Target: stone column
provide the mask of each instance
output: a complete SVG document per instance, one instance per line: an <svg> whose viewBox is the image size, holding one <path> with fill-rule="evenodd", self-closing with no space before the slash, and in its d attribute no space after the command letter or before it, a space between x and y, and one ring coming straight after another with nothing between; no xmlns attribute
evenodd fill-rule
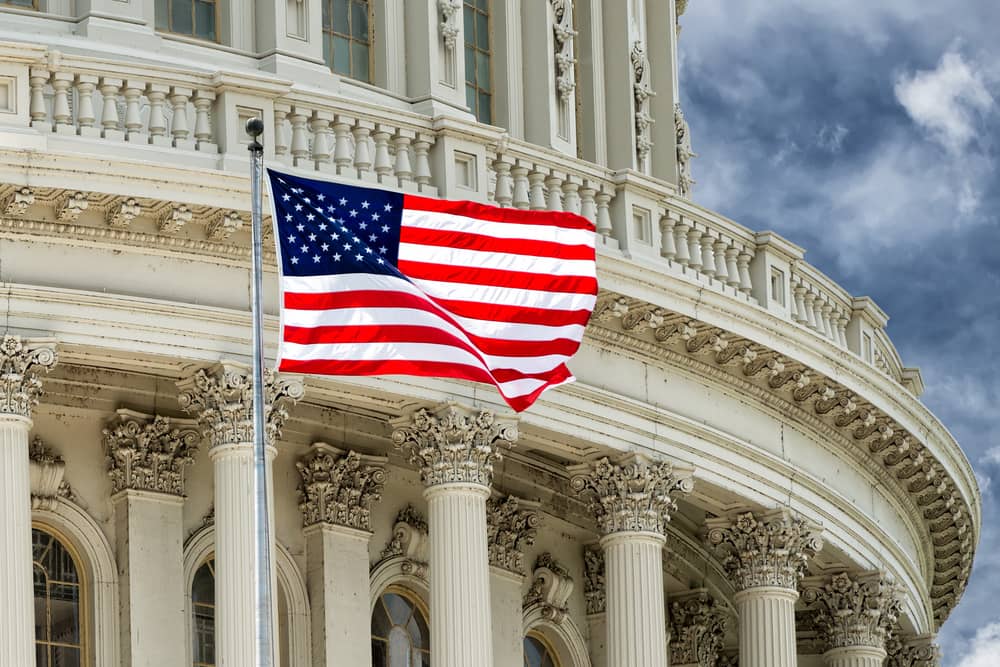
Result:
<svg viewBox="0 0 1000 667"><path fill-rule="evenodd" d="M216 656L219 667L238 667L255 663L257 646L246 639L255 635L254 577L256 553L254 547L255 526L251 505L254 474L253 453L252 380L247 367L230 362L221 362L208 369L203 369L178 384L180 391L178 400L182 408L196 416L211 444L210 455L214 468L216 531ZM303 391L301 381L281 378L266 370L264 389L268 476L268 505L273 508L273 479L269 466L276 454L275 442L288 415L284 404L301 398ZM272 590L276 591L275 572L271 567ZM273 566L273 528L272 524L271 562Z"/></svg>
<svg viewBox="0 0 1000 667"><path fill-rule="evenodd" d="M187 658L186 642L185 587L183 561L183 538L184 467L191 464L201 436L192 425L174 424L167 418L120 409L103 433L116 525L116 550L119 568L120 609L123 664L133 667L152 667L163 664L182 664Z"/></svg>
<svg viewBox="0 0 1000 667"><path fill-rule="evenodd" d="M794 667L797 663L797 653L794 608L798 595L798 584L807 562L822 546L816 527L782 509L759 515L749 512L730 518L710 519L707 523L707 543L719 554L737 592L734 598L739 618L740 667Z"/></svg>
<svg viewBox="0 0 1000 667"><path fill-rule="evenodd" d="M397 423L392 435L395 445L407 452L411 461L420 467L429 509L431 616L431 641L435 667L493 667L492 630L487 544L486 501L490 494L494 463L501 458L501 447L512 446L517 437L516 424L486 411L479 412L449 403L432 412L422 409Z"/></svg>
<svg viewBox="0 0 1000 667"><path fill-rule="evenodd" d="M0 569L0 629L0 664L35 666L32 544L31 533L31 493L29 469L29 432L32 426L31 415L41 393L41 382L37 372L50 370L57 361L52 341L24 340L17 336L5 335L0 343L0 471L0 544L4 545L4 565Z"/></svg>
<svg viewBox="0 0 1000 667"><path fill-rule="evenodd" d="M491 498L487 503L487 539L490 568L490 596L493 613L493 651L495 667L523 667L523 625L522 590L525 574L524 550L533 545L539 520L535 504L512 496Z"/></svg>
<svg viewBox="0 0 1000 667"><path fill-rule="evenodd" d="M679 476L668 462L652 462L640 455L631 454L614 464L605 457L595 463L571 467L570 487L588 500L588 509L595 515L602 535L601 544L605 561L607 644L608 667L665 667L667 663L667 641L662 566L662 556L666 525L677 506L673 496L679 493L689 493L693 485L690 475Z"/></svg>
<svg viewBox="0 0 1000 667"><path fill-rule="evenodd" d="M728 619L726 610L714 600L703 588L671 597L669 604L669 623L671 635L669 651L671 667L715 667L723 648Z"/></svg>
<svg viewBox="0 0 1000 667"><path fill-rule="evenodd" d="M306 544L306 577L311 609L312 664L317 667L334 664L346 667L371 667L371 642L357 640L370 634L371 620L369 565L369 542L371 535L370 508L380 499L385 477L385 458L344 451L323 443L314 443L305 458L296 464L301 479L299 494Z"/></svg>
<svg viewBox="0 0 1000 667"><path fill-rule="evenodd" d="M802 582L803 600L817 611L815 620L821 639L827 648L823 662L830 667L882 667L887 656L886 644L901 612L898 588L881 572L868 572L856 576L840 573L828 578L811 578Z"/></svg>

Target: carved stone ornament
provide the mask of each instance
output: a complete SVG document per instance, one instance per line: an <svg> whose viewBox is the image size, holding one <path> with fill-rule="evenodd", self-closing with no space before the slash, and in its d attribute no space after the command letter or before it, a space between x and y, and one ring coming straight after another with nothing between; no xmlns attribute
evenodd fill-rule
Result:
<svg viewBox="0 0 1000 667"><path fill-rule="evenodd" d="M664 535L672 512L678 510L673 495L680 493L689 493L694 486L690 476L679 477L669 462L653 462L640 455L633 454L626 457L619 463L613 463L605 457L592 464L571 467L570 487L588 502L588 509L596 518L602 535L627 531L653 532Z"/></svg>
<svg viewBox="0 0 1000 667"><path fill-rule="evenodd" d="M61 222L73 223L77 221L82 213L88 208L89 202L86 195L80 191L75 193L69 194L58 203L56 207L56 213L57 219Z"/></svg>
<svg viewBox="0 0 1000 667"><path fill-rule="evenodd" d="M576 86L575 75L574 39L578 32L573 29L573 0L550 0L553 10L554 20L553 24L554 38L554 56L556 67L556 88L562 103L569 103Z"/></svg>
<svg viewBox="0 0 1000 667"><path fill-rule="evenodd" d="M242 215L236 211L224 211L217 214L208 221L206 228L206 234L209 239L215 241L223 241L228 239L233 233L237 232L243 227L244 223Z"/></svg>
<svg viewBox="0 0 1000 667"><path fill-rule="evenodd" d="M802 600L817 610L816 624L821 638L828 650L852 647L868 647L884 649L902 610L898 588L885 576L877 571L853 577L843 572L824 580L817 579L803 582Z"/></svg>
<svg viewBox="0 0 1000 667"><path fill-rule="evenodd" d="M722 518L708 520L706 540L721 558L735 588L739 591L755 587L774 586L796 590L807 563L823 546L816 527L784 510L777 510L758 516L751 512L740 514L734 519Z"/></svg>
<svg viewBox="0 0 1000 667"><path fill-rule="evenodd" d="M19 217L24 215L29 207L35 203L35 196L32 190L27 187L21 187L13 192L0 203L0 208L5 216Z"/></svg>
<svg viewBox="0 0 1000 667"><path fill-rule="evenodd" d="M380 499L385 479L384 458L364 456L354 451L346 452L322 443L315 443L305 457L295 464L301 479L298 489L300 511L302 512L304 525L329 524L344 526L360 530L371 531L371 507Z"/></svg>
<svg viewBox="0 0 1000 667"><path fill-rule="evenodd" d="M487 539L490 565L520 574L524 574L524 549L533 546L539 523L539 514L535 509L526 507L527 503L513 496L502 498L492 498L487 501L486 515L487 519Z"/></svg>
<svg viewBox="0 0 1000 667"><path fill-rule="evenodd" d="M696 183L691 174L691 160L698 155L692 151L690 129L684 117L680 104L676 103L674 109L674 119L676 138L676 146L679 195L689 198L692 186Z"/></svg>
<svg viewBox="0 0 1000 667"><path fill-rule="evenodd" d="M188 223L193 219L193 213L185 204L178 204L170 207L160 215L157 221L157 226L159 231L165 234L174 234L178 232Z"/></svg>
<svg viewBox="0 0 1000 667"><path fill-rule="evenodd" d="M439 25L440 34L446 49L450 51L455 48L459 31L456 15L462 10L462 0L437 0L437 4L441 19Z"/></svg>
<svg viewBox="0 0 1000 667"><path fill-rule="evenodd" d="M587 614L595 614L604 613L606 608L605 569L604 552L596 545L591 545L584 548L584 593L586 604Z"/></svg>
<svg viewBox="0 0 1000 667"><path fill-rule="evenodd" d="M410 462L420 467L422 479L426 486L451 483L470 483L491 486L494 464L502 458L501 448L513 446L518 437L517 424L510 419L497 417L490 411L474 412L469 408L448 402L432 412L422 408L408 417L392 422L395 427L391 437L396 447L408 454Z"/></svg>
<svg viewBox="0 0 1000 667"><path fill-rule="evenodd" d="M532 582L523 604L525 608L535 605L540 605L542 616L555 623L560 623L565 619L568 612L568 601L574 588L574 582L567 569L557 561L548 553L543 553L536 559Z"/></svg>
<svg viewBox="0 0 1000 667"><path fill-rule="evenodd" d="M674 597L669 602L670 634L670 665L699 665L699 667L714 667L722 650L728 619L727 611L720 605L704 589Z"/></svg>
<svg viewBox="0 0 1000 667"><path fill-rule="evenodd" d="M0 414L12 414L27 418L31 417L32 408L36 405L42 392L42 383L37 374L39 370L47 372L56 364L57 357L53 344L48 341L32 341L8 334L0 340Z"/></svg>
<svg viewBox="0 0 1000 667"><path fill-rule="evenodd" d="M68 498L73 498L72 489L64 478L65 470L65 463L62 457L55 455L48 449L40 438L36 437L31 442L29 448L29 463L31 498L32 509L54 509L59 497Z"/></svg>
<svg viewBox="0 0 1000 667"><path fill-rule="evenodd" d="M407 505L397 515L391 538L380 555L380 562L392 558L399 557L403 558L402 572L426 579L427 572L428 525L425 518L411 505Z"/></svg>
<svg viewBox="0 0 1000 667"><path fill-rule="evenodd" d="M133 221L141 212L141 208L136 199L132 198L128 198L120 201L109 208L106 217L107 226L117 229L128 229Z"/></svg>
<svg viewBox="0 0 1000 667"><path fill-rule="evenodd" d="M120 409L116 417L103 431L106 458L113 494L129 489L155 492L179 496L184 496L184 467L193 463L193 456L202 437L196 428L188 426L174 427L168 418L158 415L154 417Z"/></svg>
<svg viewBox="0 0 1000 667"><path fill-rule="evenodd" d="M905 638L894 635L887 642L886 648L888 655L885 667L940 667L941 653L939 647L932 643L932 637Z"/></svg>
<svg viewBox="0 0 1000 667"><path fill-rule="evenodd" d="M190 377L178 383L179 390L178 401L182 409L196 416L213 447L232 445L245 445L253 443L253 399L252 378L247 367L229 362L222 362L208 369L200 369ZM273 446L288 415L286 405L297 401L305 394L301 380L281 377L267 368L264 375L264 397L266 444Z"/></svg>
<svg viewBox="0 0 1000 667"><path fill-rule="evenodd" d="M651 83L650 65L644 43L638 40L633 43L630 56L633 74L633 91L635 103L636 151L640 169L644 169L648 155L653 145L650 134L652 125L654 121L650 112L650 98L655 96Z"/></svg>

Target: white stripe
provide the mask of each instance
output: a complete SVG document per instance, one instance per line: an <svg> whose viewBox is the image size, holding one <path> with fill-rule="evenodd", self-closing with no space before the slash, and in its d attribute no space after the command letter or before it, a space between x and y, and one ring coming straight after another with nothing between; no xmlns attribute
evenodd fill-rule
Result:
<svg viewBox="0 0 1000 667"><path fill-rule="evenodd" d="M595 261L583 260L570 260L547 257L465 249L407 243L399 243L399 259L441 265L503 270L553 276L575 276L594 277L596 273Z"/></svg>
<svg viewBox="0 0 1000 667"><path fill-rule="evenodd" d="M596 232L590 230L558 228L554 226L488 221L446 213L406 209L402 213L402 225L418 228L470 233L507 239L522 239L551 242L566 245L595 247Z"/></svg>

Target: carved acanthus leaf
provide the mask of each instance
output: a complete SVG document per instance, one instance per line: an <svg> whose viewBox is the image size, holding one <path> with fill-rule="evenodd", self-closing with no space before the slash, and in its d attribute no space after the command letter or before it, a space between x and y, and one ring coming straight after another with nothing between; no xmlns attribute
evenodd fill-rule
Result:
<svg viewBox="0 0 1000 667"><path fill-rule="evenodd" d="M720 605L705 590L698 590L671 598L669 605L671 638L670 643L670 665L696 664L701 666L710 667L715 665L723 646L728 619L727 611Z"/></svg>
<svg viewBox="0 0 1000 667"><path fill-rule="evenodd" d="M346 452L322 443L314 443L305 458L295 464L301 478L298 490L300 511L302 512L304 525L327 524L338 525L371 532L371 507L380 499L385 479L384 458L365 456L353 451Z"/></svg>
<svg viewBox="0 0 1000 667"><path fill-rule="evenodd" d="M655 95L651 85L651 78L650 65L643 41L637 40L632 45L630 56L633 78L632 85L635 104L636 152L640 170L645 170L648 155L653 145L651 137L651 127L654 122L650 112L650 98Z"/></svg>
<svg viewBox="0 0 1000 667"><path fill-rule="evenodd" d="M132 222L141 212L141 208L136 199L132 198L127 198L119 201L110 207L107 212L106 219L107 226L117 229L125 229L129 228Z"/></svg>
<svg viewBox="0 0 1000 667"><path fill-rule="evenodd" d="M193 219L193 213L185 204L178 204L170 207L160 215L157 225L160 232L166 234L174 234L178 232L188 223Z"/></svg>
<svg viewBox="0 0 1000 667"><path fill-rule="evenodd" d="M565 618L568 612L568 601L574 588L574 582L567 569L554 559L550 553L543 553L536 559L532 582L523 604L525 608L535 605L539 605L543 617L555 623L561 623Z"/></svg>
<svg viewBox="0 0 1000 667"><path fill-rule="evenodd" d="M188 426L174 427L168 417L144 415L126 410L118 410L117 416L103 431L106 458L113 494L129 489L156 492L179 496L184 496L184 467L193 463L193 457L201 437L195 428Z"/></svg>
<svg viewBox="0 0 1000 667"><path fill-rule="evenodd" d="M487 539L490 564L519 574L524 574L524 550L533 545L539 523L539 513L533 508L526 507L527 503L513 496L502 498L490 498L487 503Z"/></svg>
<svg viewBox="0 0 1000 667"><path fill-rule="evenodd" d="M564 104L569 102L576 86L575 73L574 39L577 33L573 28L573 0L550 0L553 8L554 20L553 24L556 71L556 88L561 100Z"/></svg>
<svg viewBox="0 0 1000 667"><path fill-rule="evenodd" d="M224 211L215 215L208 223L206 227L206 234L209 239L215 241L223 241L227 239L234 233L238 231L243 227L244 221L242 215L237 211Z"/></svg>
<svg viewBox="0 0 1000 667"><path fill-rule="evenodd" d="M89 202L86 195L81 192L77 192L69 194L58 203L56 207L56 217L61 222L75 223L78 220L82 212L88 208Z"/></svg>
<svg viewBox="0 0 1000 667"><path fill-rule="evenodd" d="M604 613L606 608L605 573L605 563L603 551L596 545L591 545L584 548L584 591L587 613L592 614Z"/></svg>
<svg viewBox="0 0 1000 667"><path fill-rule="evenodd" d="M821 638L828 649L863 646L884 649L901 612L901 606L898 587L878 571L852 577L844 572L825 579L814 578L803 582L802 600L817 610L816 623Z"/></svg>
<svg viewBox="0 0 1000 667"><path fill-rule="evenodd" d="M38 376L38 371L48 372L56 363L57 357L53 344L48 341L34 341L7 334L0 341L0 413L18 415L30 419L33 406L37 405L42 389L42 383Z"/></svg>

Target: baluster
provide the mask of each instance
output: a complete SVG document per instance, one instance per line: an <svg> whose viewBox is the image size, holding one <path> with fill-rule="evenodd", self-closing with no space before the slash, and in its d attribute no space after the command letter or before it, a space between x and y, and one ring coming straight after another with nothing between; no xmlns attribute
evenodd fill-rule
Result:
<svg viewBox="0 0 1000 667"><path fill-rule="evenodd" d="M311 162L308 136L307 123L311 115L308 109L297 106L295 106L289 116L292 130L292 136L290 148L290 152L293 166L303 166Z"/></svg>
<svg viewBox="0 0 1000 667"><path fill-rule="evenodd" d="M596 191L589 182L585 182L579 192L581 200L581 208L580 213L583 217L596 224L596 218L597 214L595 197Z"/></svg>
<svg viewBox="0 0 1000 667"><path fill-rule="evenodd" d="M531 210L544 210L546 207L544 182L545 184L545 174L539 171L533 171L528 175L530 194L529 198Z"/></svg>
<svg viewBox="0 0 1000 667"><path fill-rule="evenodd" d="M399 129L393 139L393 144L395 148L395 155L394 170L398 186L403 187L405 183L411 181L413 174L410 157L411 144L416 134L414 131L406 129Z"/></svg>
<svg viewBox="0 0 1000 667"><path fill-rule="evenodd" d="M389 143L394 131L392 127L380 123L376 125L373 137L375 148L374 171L379 183L390 183L397 184L392 172L393 166L391 156L389 150Z"/></svg>
<svg viewBox="0 0 1000 667"><path fill-rule="evenodd" d="M688 233L687 238L689 257L689 266L695 270L700 272L702 264L701 248L700 243L702 232L693 224Z"/></svg>
<svg viewBox="0 0 1000 667"><path fill-rule="evenodd" d="M792 310L792 316L793 320L801 324L807 324L807 319L806 310L804 296L805 298L806 289L800 282L796 282L792 288L794 297L793 302L794 306Z"/></svg>
<svg viewBox="0 0 1000 667"><path fill-rule="evenodd" d="M813 303L815 330L819 333L824 333L824 330L822 316L822 297L820 294L816 294L814 304Z"/></svg>
<svg viewBox="0 0 1000 667"><path fill-rule="evenodd" d="M96 119L93 100L94 92L99 79L94 75L78 75L76 79L78 96L79 100L77 114L78 132L81 136L90 137L100 136L100 130L95 127Z"/></svg>
<svg viewBox="0 0 1000 667"><path fill-rule="evenodd" d="M513 199L513 190L511 176L511 163L504 157L499 157L492 163L496 174L496 179L494 199L497 204L502 207L507 207L511 206Z"/></svg>
<svg viewBox="0 0 1000 667"><path fill-rule="evenodd" d="M148 136L144 131L140 107L141 96L145 88L145 84L134 80L127 80L124 85L124 93L126 107L124 124L126 131L126 140L133 143L148 143Z"/></svg>
<svg viewBox="0 0 1000 667"><path fill-rule="evenodd" d="M832 304L825 300L821 309L822 315L823 329L822 333L831 340L835 340L835 332L831 315L833 308Z"/></svg>
<svg viewBox="0 0 1000 667"><path fill-rule="evenodd" d="M417 139L413 144L415 156L415 172L414 179L418 184L418 189L422 192L426 190L430 184L432 177L428 155L433 142L433 136L421 133L417 135Z"/></svg>
<svg viewBox="0 0 1000 667"><path fill-rule="evenodd" d="M193 94L193 89L175 86L171 88L171 92L169 100L173 111L171 121L171 132L174 148L186 150L195 150L195 143L189 138L190 132L188 122L188 103Z"/></svg>
<svg viewBox="0 0 1000 667"><path fill-rule="evenodd" d="M661 245L660 252L661 256L669 261L673 261L677 254L675 239L675 227L680 217L675 211L666 210L660 219L659 223L661 234Z"/></svg>
<svg viewBox="0 0 1000 667"><path fill-rule="evenodd" d="M212 141L211 109L216 97L215 91L198 91L194 93L195 119L195 127L194 132L197 150L212 153L218 153L218 145Z"/></svg>
<svg viewBox="0 0 1000 667"><path fill-rule="evenodd" d="M331 156L331 151L329 141L329 128L333 115L327 112L315 110L309 123L309 127L312 132L312 152L311 159L313 167L317 170L322 170L329 167Z"/></svg>
<svg viewBox="0 0 1000 667"><path fill-rule="evenodd" d="M167 134L166 120L164 113L164 106L166 97L169 92L169 86L151 83L146 86L146 95L149 101L149 119L148 123L149 143L158 146L169 146L171 142Z"/></svg>
<svg viewBox="0 0 1000 667"><path fill-rule="evenodd" d="M118 95L123 83L121 79L102 77L99 88L103 98L101 118L102 136L107 139L119 141L124 141L125 134L120 128L117 103Z"/></svg>
<svg viewBox="0 0 1000 667"><path fill-rule="evenodd" d="M690 259L689 247L687 240L687 235L690 228L686 219L681 216L675 225L675 239L676 253L675 258L677 262L683 266L688 266Z"/></svg>
<svg viewBox="0 0 1000 667"><path fill-rule="evenodd" d="M53 128L49 122L44 93L45 87L51 75L47 69L33 68L30 72L29 82L30 90L30 99L29 114L31 118L30 126L43 132L50 132Z"/></svg>
<svg viewBox="0 0 1000 667"><path fill-rule="evenodd" d="M846 333L846 329L849 323L849 317L842 311L838 313L837 328L839 345L846 350L848 347L848 343Z"/></svg>
<svg viewBox="0 0 1000 667"><path fill-rule="evenodd" d="M728 247L725 251L726 265L728 278L727 279L727 285L738 290L740 287L740 279L737 261L737 257L739 253L739 249L734 245Z"/></svg>
<svg viewBox="0 0 1000 667"><path fill-rule="evenodd" d="M563 206L565 211L580 215L581 205L579 192L580 184L573 176L568 176L562 185L563 197Z"/></svg>
<svg viewBox="0 0 1000 667"><path fill-rule="evenodd" d="M715 264L713 248L716 239L706 232L700 239L702 262L702 273L712 278L715 274L716 268Z"/></svg>
<svg viewBox="0 0 1000 667"><path fill-rule="evenodd" d="M817 329L817 325L815 317L815 306L816 294L807 288L807 290L804 295L806 326L814 330Z"/></svg>
<svg viewBox="0 0 1000 667"><path fill-rule="evenodd" d="M547 197L546 206L548 211L559 211L563 210L561 187L563 179L553 170L545 180L545 184L547 189Z"/></svg>
<svg viewBox="0 0 1000 667"><path fill-rule="evenodd" d="M597 208L596 232L605 238L610 237L613 231L610 215L610 209L609 205L613 195L601 189L595 196Z"/></svg>
<svg viewBox="0 0 1000 667"><path fill-rule="evenodd" d="M76 130L73 124L72 114L69 103L69 90L73 82L74 77L72 73L66 72L55 72L52 77L53 97L53 109L54 131L59 134L75 134Z"/></svg>
<svg viewBox="0 0 1000 667"><path fill-rule="evenodd" d="M286 127L288 116L291 111L291 106L283 103L275 103L273 108L274 136L274 153L276 161L287 163L290 139Z"/></svg>
<svg viewBox="0 0 1000 667"><path fill-rule="evenodd" d="M530 208L530 200L528 174L528 170L522 161L517 161L511 170L513 184L512 205L516 208L524 210Z"/></svg>
<svg viewBox="0 0 1000 667"><path fill-rule="evenodd" d="M752 290L752 284L749 267L752 257L752 255L744 249L739 253L737 260L738 272L740 279L739 290L749 295Z"/></svg>
<svg viewBox="0 0 1000 667"><path fill-rule="evenodd" d="M725 253L730 244L720 239L714 243L715 261L716 272L715 277L723 283L727 282L728 276Z"/></svg>
<svg viewBox="0 0 1000 667"><path fill-rule="evenodd" d="M357 169L357 178L364 178L366 173L370 170L372 166L371 153L369 145L370 134L374 127L374 123L363 119L357 119L352 130L355 145L354 158L354 167Z"/></svg>
<svg viewBox="0 0 1000 667"><path fill-rule="evenodd" d="M348 175L353 161L353 147L351 135L351 128L354 122L352 118L337 113L334 120L333 129L335 138L334 161L338 175Z"/></svg>

